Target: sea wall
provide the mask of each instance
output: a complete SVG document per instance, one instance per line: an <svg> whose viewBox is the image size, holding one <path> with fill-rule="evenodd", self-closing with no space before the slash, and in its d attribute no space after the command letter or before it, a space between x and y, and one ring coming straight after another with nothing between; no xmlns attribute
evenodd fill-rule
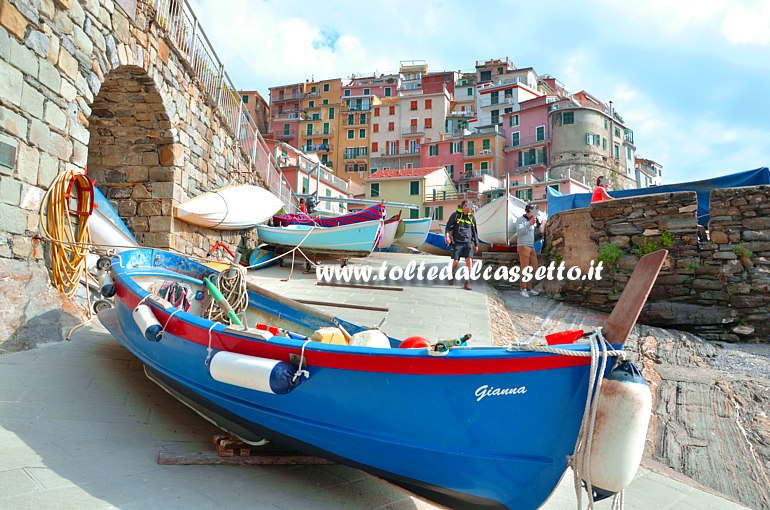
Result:
<svg viewBox="0 0 770 510"><path fill-rule="evenodd" d="M597 203L585 208L554 214L546 224L546 238L540 264L564 262L568 266L576 265L586 270L591 260L601 261L604 268L601 280L545 282L546 291L560 299L604 311L612 310L641 256L661 248L667 249L669 253L640 320L646 324L678 328L691 331L708 340L770 342L770 203L770 185L716 190L710 196L710 221L708 234L697 226L697 198L694 192L664 193ZM517 263L516 258L509 255L484 256L487 263L493 265Z"/></svg>

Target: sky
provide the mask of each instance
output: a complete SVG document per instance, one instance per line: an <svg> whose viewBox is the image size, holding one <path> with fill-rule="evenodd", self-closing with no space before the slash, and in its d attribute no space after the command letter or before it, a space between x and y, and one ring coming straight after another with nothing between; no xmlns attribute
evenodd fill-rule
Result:
<svg viewBox="0 0 770 510"><path fill-rule="evenodd" d="M476 61L510 58L517 67L533 67L538 74L551 74L573 93L584 89L605 103L610 101L634 132L637 155L662 163L664 183L697 180L770 165L770 0L553 0L549 2L446 0L381 0L377 2L331 0L189 0L205 32L235 86L241 90L257 90L269 101L269 87L314 80L397 72L401 60L426 60L430 71L474 71Z"/></svg>

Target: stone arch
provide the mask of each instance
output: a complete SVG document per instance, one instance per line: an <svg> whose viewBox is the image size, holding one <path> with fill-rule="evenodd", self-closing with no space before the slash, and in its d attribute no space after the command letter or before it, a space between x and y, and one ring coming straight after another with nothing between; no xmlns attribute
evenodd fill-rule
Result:
<svg viewBox="0 0 770 510"><path fill-rule="evenodd" d="M118 212L141 245L163 248L170 248L173 185L181 173L179 147L175 142L170 118L156 84L143 67L125 65L112 70L105 78L93 102L89 119L88 174L95 179L100 189L116 206Z"/></svg>

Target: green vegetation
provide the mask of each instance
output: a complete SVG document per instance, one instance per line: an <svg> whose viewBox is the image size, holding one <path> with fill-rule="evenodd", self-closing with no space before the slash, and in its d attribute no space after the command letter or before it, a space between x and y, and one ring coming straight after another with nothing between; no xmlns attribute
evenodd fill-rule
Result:
<svg viewBox="0 0 770 510"><path fill-rule="evenodd" d="M733 252L737 255L736 256L740 258L745 257L751 257L753 254L753 252L745 247L744 246L743 244L739 244L733 248Z"/></svg>
<svg viewBox="0 0 770 510"><path fill-rule="evenodd" d="M700 269L701 265L699 262L693 261L688 261L684 269L689 272L693 272L693 274L696 270Z"/></svg>
<svg viewBox="0 0 770 510"><path fill-rule="evenodd" d="M652 237L643 239L638 247L631 250L632 253L640 257L658 250L661 248L669 248L673 246L674 242L674 238L673 233L667 230L663 230L659 237Z"/></svg>
<svg viewBox="0 0 770 510"><path fill-rule="evenodd" d="M662 230L660 237L660 242L661 246L665 248L669 248L673 246L674 238L673 233L667 230Z"/></svg>
<svg viewBox="0 0 770 510"><path fill-rule="evenodd" d="M612 271L615 271L617 262L624 254L623 250L615 243L602 243L599 247L599 260L607 267Z"/></svg>

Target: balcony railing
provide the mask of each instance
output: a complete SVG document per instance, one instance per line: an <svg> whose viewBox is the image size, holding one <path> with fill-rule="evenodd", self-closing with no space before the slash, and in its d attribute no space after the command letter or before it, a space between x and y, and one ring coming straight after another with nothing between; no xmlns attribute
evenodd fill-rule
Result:
<svg viewBox="0 0 770 510"><path fill-rule="evenodd" d="M506 97L498 98L496 102L493 102L493 97L483 97L487 95L485 95L479 99L478 103L480 107L501 106L509 107L507 106L517 105L513 97Z"/></svg>
<svg viewBox="0 0 770 510"><path fill-rule="evenodd" d="M402 130L402 135L404 136L415 135L424 135L425 133L425 129L417 126L410 126L409 128L405 129Z"/></svg>
<svg viewBox="0 0 770 510"><path fill-rule="evenodd" d="M412 150L404 150L397 152L388 152L374 156L379 157L389 157L412 156L419 156L420 152L419 148Z"/></svg>
<svg viewBox="0 0 770 510"><path fill-rule="evenodd" d="M304 145L300 147L303 152L314 152L327 151L332 150L332 144L318 144Z"/></svg>
<svg viewBox="0 0 770 510"><path fill-rule="evenodd" d="M278 163L266 144L254 121L244 107L241 96L224 69L224 65L218 57L187 0L147 0L148 5L156 10L153 15L158 25L166 31L166 37L180 57L190 74L197 79L198 86L203 93L206 100L234 139L236 148L240 149L243 159L249 163L250 176L241 176L242 179L251 179L255 182L259 178L281 199L287 212L293 212L295 208L290 187L283 175Z"/></svg>
<svg viewBox="0 0 770 510"><path fill-rule="evenodd" d="M474 199L478 197L479 193L475 191L455 192L432 190L431 193L426 194L424 201L426 202L448 201L452 201L470 199Z"/></svg>
<svg viewBox="0 0 770 510"><path fill-rule="evenodd" d="M550 141L544 137L542 138L538 138L537 135L532 136L520 137L517 145L512 145L510 138L505 148L507 151L514 150L519 150L523 148L528 148L533 145L547 144Z"/></svg>
<svg viewBox="0 0 770 510"><path fill-rule="evenodd" d="M452 111L447 115L450 116L469 117L473 117L474 113L471 111Z"/></svg>
<svg viewBox="0 0 770 510"><path fill-rule="evenodd" d="M303 130L301 134L305 137L314 136L330 136L334 134L335 129L331 127L326 129L307 131L309 130Z"/></svg>
<svg viewBox="0 0 770 510"><path fill-rule="evenodd" d="M290 133L280 132L275 134L275 137L279 139L288 139L292 138L296 136L296 133Z"/></svg>
<svg viewBox="0 0 770 510"><path fill-rule="evenodd" d="M360 149L358 150L346 150L343 155L343 159L368 159L368 149Z"/></svg>
<svg viewBox="0 0 770 510"><path fill-rule="evenodd" d="M302 99L302 94L295 94L291 95L287 95L281 96L279 94L279 97L274 99L271 98L271 102L275 103L280 102L282 102L298 100Z"/></svg>
<svg viewBox="0 0 770 510"><path fill-rule="evenodd" d="M473 159L494 158L496 155L493 149L483 149L479 151L476 151L472 154L466 154L465 159Z"/></svg>

